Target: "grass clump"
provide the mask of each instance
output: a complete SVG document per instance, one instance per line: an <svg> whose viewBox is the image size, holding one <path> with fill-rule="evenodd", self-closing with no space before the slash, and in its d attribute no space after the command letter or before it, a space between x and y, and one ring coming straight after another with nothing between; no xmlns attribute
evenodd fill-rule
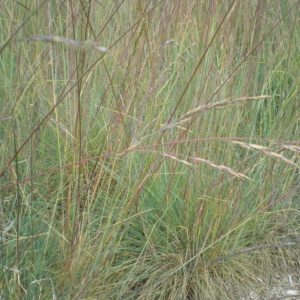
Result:
<svg viewBox="0 0 300 300"><path fill-rule="evenodd" d="M45 0L22 4L16 1L4 4L1 10L1 67L2 71L0 124L1 222L1 299L236 299L261 286L261 278L267 278L276 270L292 270L297 267L299 231L299 72L298 1L105 1L54 2Z"/></svg>

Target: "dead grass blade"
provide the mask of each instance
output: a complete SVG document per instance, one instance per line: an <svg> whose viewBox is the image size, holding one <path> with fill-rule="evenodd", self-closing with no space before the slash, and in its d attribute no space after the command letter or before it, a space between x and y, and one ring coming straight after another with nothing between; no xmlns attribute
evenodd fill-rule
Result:
<svg viewBox="0 0 300 300"><path fill-rule="evenodd" d="M53 117L48 116L49 119L56 124L66 133L72 138L75 140L77 139L66 129L65 125L64 125L61 123L52 118ZM31 104L30 106L42 115L45 116L46 116L46 113L45 113L39 109L35 107Z"/></svg>
<svg viewBox="0 0 300 300"><path fill-rule="evenodd" d="M243 254L255 251L260 250L271 248L280 248L297 245L300 243L300 239L299 238L297 239L293 239L288 242L281 244L264 244L257 246L252 247L227 255L214 259L207 261L192 267L191 267L187 269L192 269L203 266L204 265L210 264L214 262L220 261L228 258Z"/></svg>
<svg viewBox="0 0 300 300"><path fill-rule="evenodd" d="M12 221L7 225L3 228L1 228L2 232L2 239L0 236L0 241L4 240L5 238L6 233L12 228L15 222L15 220Z"/></svg>

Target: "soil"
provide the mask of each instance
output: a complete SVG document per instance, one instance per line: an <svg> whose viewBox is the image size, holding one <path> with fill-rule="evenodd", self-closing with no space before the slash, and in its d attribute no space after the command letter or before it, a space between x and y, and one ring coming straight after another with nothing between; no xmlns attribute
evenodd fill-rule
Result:
<svg viewBox="0 0 300 300"><path fill-rule="evenodd" d="M277 300L281 299L300 300L300 270L295 270L294 272L290 272L287 274L283 274L282 271L274 274L268 284L266 284L266 280L264 280L257 278L262 284L260 288L256 291L249 291L249 294L245 297L239 298L242 300Z"/></svg>

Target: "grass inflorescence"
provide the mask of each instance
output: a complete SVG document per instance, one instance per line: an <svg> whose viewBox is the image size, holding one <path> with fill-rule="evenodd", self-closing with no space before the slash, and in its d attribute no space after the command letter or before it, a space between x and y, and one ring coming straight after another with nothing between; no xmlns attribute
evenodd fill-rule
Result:
<svg viewBox="0 0 300 300"><path fill-rule="evenodd" d="M0 110L1 299L240 299L252 290L262 291L262 279L268 279L277 271L293 270L299 266L299 154L300 150L299 113L299 1L227 0L216 1L144 0L125 1L56 1L43 0L30 2L8 1L1 4L1 24L0 45L2 77L1 84Z"/></svg>

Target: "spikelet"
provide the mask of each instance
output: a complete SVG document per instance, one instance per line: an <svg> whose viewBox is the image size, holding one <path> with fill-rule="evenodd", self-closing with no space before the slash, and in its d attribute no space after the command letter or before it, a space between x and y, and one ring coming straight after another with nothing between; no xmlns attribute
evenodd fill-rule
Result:
<svg viewBox="0 0 300 300"><path fill-rule="evenodd" d="M300 147L295 146L291 145L282 145L282 147L283 147L290 150L297 152L300 152Z"/></svg>
<svg viewBox="0 0 300 300"><path fill-rule="evenodd" d="M254 149L259 151L265 154L266 155L276 159L278 159L285 162L286 163L296 167L298 167L294 162L288 159L280 154L273 152L269 151L268 148L260 145L252 144L247 144L242 142L236 141L232 141L233 144L240 146L244 148L250 149Z"/></svg>
<svg viewBox="0 0 300 300"><path fill-rule="evenodd" d="M82 50L94 50L102 52L107 52L108 50L107 48L103 47L100 46L98 42L89 40L87 41L77 41L61 37L53 36L47 36L35 35L37 36L32 36L24 40L42 41L45 42L58 43L62 43L71 48L74 48Z"/></svg>
<svg viewBox="0 0 300 300"><path fill-rule="evenodd" d="M172 155L167 154L163 154L161 155L169 158L173 160L175 160L181 163L185 164L189 166L194 167L192 164L184 160L179 159L176 157Z"/></svg>
<svg viewBox="0 0 300 300"><path fill-rule="evenodd" d="M205 163L209 165L214 168L219 169L219 170L228 172L234 176L239 178L246 179L251 179L245 175L241 173L236 172L230 168L222 165L218 165L211 162L207 160L199 158L195 158L188 157L195 162L200 162ZM184 160L179 159L176 157L172 155L168 154L162 154L162 155L171 159L185 164L189 166L194 167L192 164Z"/></svg>
<svg viewBox="0 0 300 300"><path fill-rule="evenodd" d="M228 99L214 103L205 105L204 106L200 106L187 112L187 113L175 121L175 122L179 122L185 120L187 120L193 115L209 109L227 106L233 106L237 104L241 104L245 102L245 101L254 100L262 100L266 98L270 98L270 96L266 95L262 95L264 96L249 97L245 97L229 100L231 99Z"/></svg>
<svg viewBox="0 0 300 300"><path fill-rule="evenodd" d="M238 173L233 170L230 168L223 165L218 165L211 162L207 160L199 158L192 158L192 160L196 162L200 162L205 163L211 166L220 170L228 172L236 177L244 179L251 179L245 175L241 173Z"/></svg>

